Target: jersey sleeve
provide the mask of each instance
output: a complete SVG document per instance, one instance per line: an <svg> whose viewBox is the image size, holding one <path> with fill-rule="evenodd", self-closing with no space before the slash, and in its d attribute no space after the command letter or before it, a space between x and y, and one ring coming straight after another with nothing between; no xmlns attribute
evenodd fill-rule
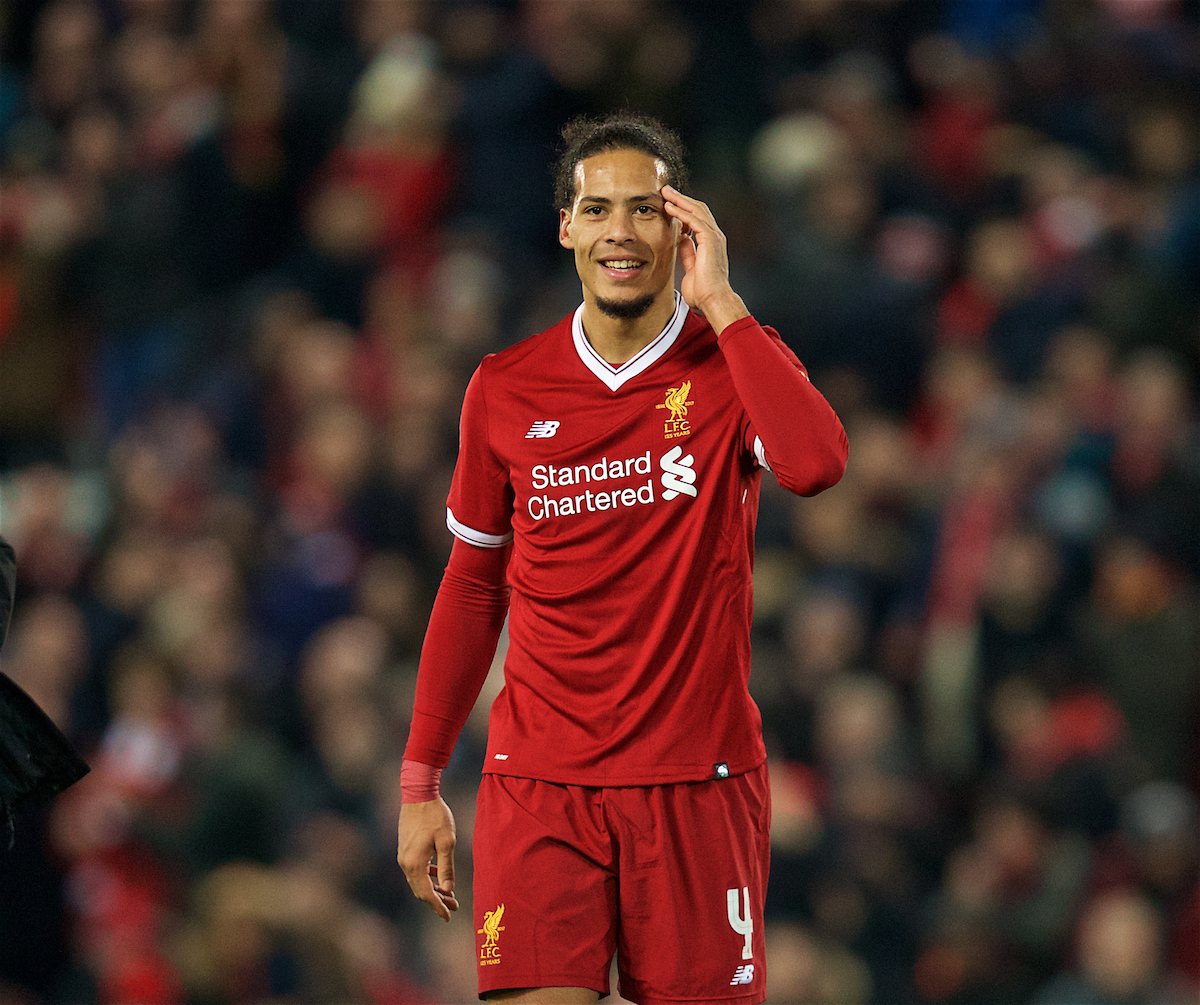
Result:
<svg viewBox="0 0 1200 1005"><path fill-rule="evenodd" d="M447 525L454 536L467 543L482 548L502 548L512 539L513 492L508 470L492 449L489 430L484 363L472 375L465 396L461 414L459 452L447 504Z"/></svg>
<svg viewBox="0 0 1200 1005"><path fill-rule="evenodd" d="M760 326L753 317L745 317L727 327L718 338L744 409L741 431L743 448L756 464L772 472L782 487L799 495L813 495L836 483L845 471L848 448L844 429L831 407L809 379L805 367L772 327Z"/></svg>
<svg viewBox="0 0 1200 1005"><path fill-rule="evenodd" d="M741 429L742 448L750 456L753 464L769 471L773 470L766 454L766 448L748 412L743 410ZM781 352L788 363L798 371L805 381L809 381L807 369L791 349L783 341L775 328L762 324L762 329Z"/></svg>
<svg viewBox="0 0 1200 1005"><path fill-rule="evenodd" d="M481 689L493 659L508 608L510 592L505 579L509 549L480 550L456 540L436 597L422 646L411 726L403 758L440 768L447 765L456 742ZM416 795L408 801L425 801Z"/></svg>

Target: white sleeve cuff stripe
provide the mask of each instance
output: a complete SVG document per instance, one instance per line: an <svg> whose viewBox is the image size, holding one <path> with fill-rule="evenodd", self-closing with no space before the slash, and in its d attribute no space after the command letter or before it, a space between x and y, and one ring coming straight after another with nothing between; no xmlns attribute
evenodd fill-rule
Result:
<svg viewBox="0 0 1200 1005"><path fill-rule="evenodd" d="M478 547L489 548L497 548L502 547L512 540L513 536L512 530L503 535L493 535L476 530L462 523L456 519L451 509L447 506L447 525L452 534L465 542Z"/></svg>
<svg viewBox="0 0 1200 1005"><path fill-rule="evenodd" d="M760 466L769 471L772 470L765 457L765 451L760 437L756 436L753 443L753 448L754 454Z"/></svg>

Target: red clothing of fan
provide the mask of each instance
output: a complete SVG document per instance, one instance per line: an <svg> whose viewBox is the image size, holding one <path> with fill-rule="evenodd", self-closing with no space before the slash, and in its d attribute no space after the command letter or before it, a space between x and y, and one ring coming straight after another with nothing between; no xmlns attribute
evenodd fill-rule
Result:
<svg viewBox="0 0 1200 1005"><path fill-rule="evenodd" d="M511 591L505 685L491 711L485 771L587 786L654 785L724 777L752 770L765 759L759 713L748 692L753 544L761 468L769 465L790 490L809 495L837 481L846 460L842 426L776 334L748 317L727 327L719 341L708 323L677 298L676 312L657 340L616 369L595 354L583 333L580 311L551 328L483 361L468 388L462 412L460 453L448 502L448 526L460 539L483 549L513 545L506 575ZM438 664L449 658L428 639L406 758L441 765L465 714L458 694L437 693ZM757 429L748 412L772 423L792 423L788 429ZM742 401L752 392L762 399L749 411Z"/></svg>

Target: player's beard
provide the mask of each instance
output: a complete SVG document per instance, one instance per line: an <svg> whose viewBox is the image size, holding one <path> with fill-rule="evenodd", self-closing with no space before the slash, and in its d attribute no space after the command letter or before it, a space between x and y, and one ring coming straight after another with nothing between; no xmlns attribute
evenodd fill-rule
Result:
<svg viewBox="0 0 1200 1005"><path fill-rule="evenodd" d="M654 294L647 294L627 301L608 300L597 297L595 302L598 309L607 316L618 319L631 320L639 318L645 314L653 304L656 298Z"/></svg>

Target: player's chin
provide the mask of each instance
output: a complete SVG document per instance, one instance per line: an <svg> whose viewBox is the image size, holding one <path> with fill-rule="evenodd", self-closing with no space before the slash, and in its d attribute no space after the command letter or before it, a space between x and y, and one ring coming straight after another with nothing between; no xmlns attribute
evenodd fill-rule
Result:
<svg viewBox="0 0 1200 1005"><path fill-rule="evenodd" d="M653 304L656 298L655 293L631 293L622 290L620 295L612 297L601 295L596 296L596 306L604 315L623 320L631 320L639 318L645 314Z"/></svg>
<svg viewBox="0 0 1200 1005"><path fill-rule="evenodd" d="M644 283L600 283L597 290L598 294L610 300L618 302L628 302L640 299L649 291Z"/></svg>

